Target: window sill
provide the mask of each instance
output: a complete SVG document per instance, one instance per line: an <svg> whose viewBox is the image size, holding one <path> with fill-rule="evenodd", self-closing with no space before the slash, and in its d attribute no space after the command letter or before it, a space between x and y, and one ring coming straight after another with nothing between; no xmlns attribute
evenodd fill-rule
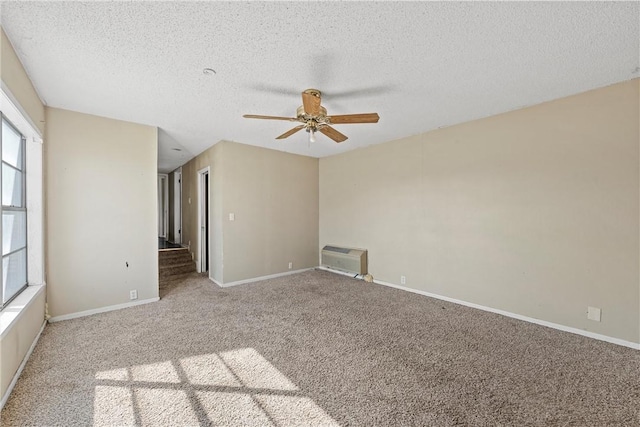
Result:
<svg viewBox="0 0 640 427"><path fill-rule="evenodd" d="M28 308L45 289L45 285L30 285L21 293L7 306L0 312L0 339L5 335L24 313Z"/></svg>

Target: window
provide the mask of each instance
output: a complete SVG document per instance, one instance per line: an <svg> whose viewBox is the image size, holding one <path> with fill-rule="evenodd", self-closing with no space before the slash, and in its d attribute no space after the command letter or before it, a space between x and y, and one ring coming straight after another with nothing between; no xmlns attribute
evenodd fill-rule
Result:
<svg viewBox="0 0 640 427"><path fill-rule="evenodd" d="M1 169L2 203L2 286L0 294L3 307L27 287L27 219L25 181L25 137L2 115L2 127L0 135L0 147L2 155Z"/></svg>

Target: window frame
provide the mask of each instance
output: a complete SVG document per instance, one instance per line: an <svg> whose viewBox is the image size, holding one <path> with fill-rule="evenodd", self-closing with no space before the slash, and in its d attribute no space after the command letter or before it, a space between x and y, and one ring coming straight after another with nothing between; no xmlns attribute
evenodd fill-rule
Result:
<svg viewBox="0 0 640 427"><path fill-rule="evenodd" d="M2 273L2 283L0 287L0 311L6 307L23 292L29 287L28 266L28 223L27 200L27 173L26 169L27 161L27 156L26 137L6 116L1 110L0 112L0 126L5 123L15 132L20 136L21 164L19 168L5 161L1 156L3 145L3 133L0 129L0 190L2 187L2 173L5 167L9 167L15 171L19 172L22 182L21 189L21 201L20 206L6 206L0 202L0 214L6 212L24 212L24 219L25 223L24 228L24 246L11 251L6 254L2 253L2 264L0 267L0 273ZM25 254L24 272L25 282L10 298L5 301L4 276L3 265L4 267L4 259L23 250ZM3 231L3 226L0 226L0 240L2 237Z"/></svg>

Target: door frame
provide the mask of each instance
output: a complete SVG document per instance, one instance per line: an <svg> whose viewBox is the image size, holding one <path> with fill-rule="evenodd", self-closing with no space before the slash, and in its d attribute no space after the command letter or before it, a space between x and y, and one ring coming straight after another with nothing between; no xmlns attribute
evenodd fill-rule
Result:
<svg viewBox="0 0 640 427"><path fill-rule="evenodd" d="M168 237L168 174L163 173L159 173L158 176L158 184L157 182L158 190L158 236L167 239Z"/></svg>
<svg viewBox="0 0 640 427"><path fill-rule="evenodd" d="M182 227L182 181L181 183L182 175L182 169L180 166L174 173L174 239L174 243L178 244L182 244L182 235L181 231Z"/></svg>
<svg viewBox="0 0 640 427"><path fill-rule="evenodd" d="M208 252L210 253L204 244L204 238L203 230L207 223L210 227L210 199L209 195L205 194L205 189L204 182L205 176L210 179L210 165L197 172L197 189L198 201L197 205L198 219L197 250L198 257L196 262L197 272L202 273L205 264L202 262ZM205 209L205 199L207 203L206 210L209 214L209 222L205 221L204 215ZM211 239L208 238L209 248L211 244ZM208 226L204 232L209 232ZM211 187L211 183L209 180L209 190Z"/></svg>

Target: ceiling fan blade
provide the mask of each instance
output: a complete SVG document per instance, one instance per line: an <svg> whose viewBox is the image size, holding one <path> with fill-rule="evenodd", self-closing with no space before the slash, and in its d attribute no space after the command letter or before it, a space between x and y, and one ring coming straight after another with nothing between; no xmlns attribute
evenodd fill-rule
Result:
<svg viewBox="0 0 640 427"><path fill-rule="evenodd" d="M339 132L335 129L329 126L323 126L318 129L319 131L333 140L338 143L342 142L349 138L345 135Z"/></svg>
<svg viewBox="0 0 640 427"><path fill-rule="evenodd" d="M305 125L300 125L293 128L288 131L277 137L275 138L278 139L284 139L299 131L305 127Z"/></svg>
<svg viewBox="0 0 640 427"><path fill-rule="evenodd" d="M363 114L358 114L340 115L330 116L329 119L332 124L345 124L368 123L377 123L379 120L379 115L376 113L367 113Z"/></svg>
<svg viewBox="0 0 640 427"><path fill-rule="evenodd" d="M246 114L242 116L245 118L262 119L277 120L294 121L298 121L298 119L296 118L274 116L256 115Z"/></svg>
<svg viewBox="0 0 640 427"><path fill-rule="evenodd" d="M320 112L321 96L320 91L313 89L306 89L302 94L302 98L304 110L306 114L314 116L318 115Z"/></svg>

